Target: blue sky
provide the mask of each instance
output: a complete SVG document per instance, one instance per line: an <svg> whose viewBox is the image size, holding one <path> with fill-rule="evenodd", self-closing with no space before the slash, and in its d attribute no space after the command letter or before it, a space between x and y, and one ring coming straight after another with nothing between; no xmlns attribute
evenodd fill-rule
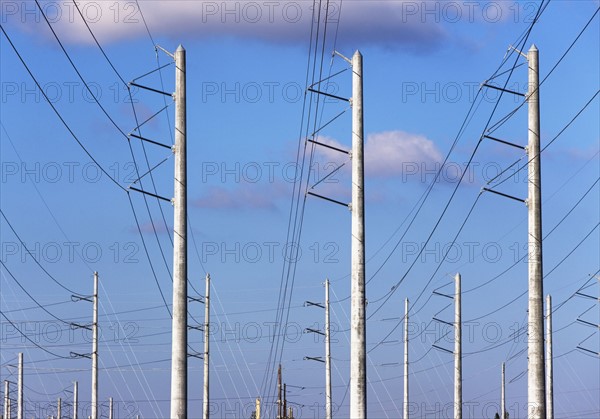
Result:
<svg viewBox="0 0 600 419"><path fill-rule="evenodd" d="M69 400L72 381L79 381L82 405L89 401L89 360L57 358L91 351L89 338L82 329L70 330L67 322L91 322L90 303L71 301L71 292L91 294L93 271L100 273L100 400L115 399L119 417L167 417L169 406L170 316L161 296L171 303L172 209L170 204L123 191L150 168L166 160L142 181L145 188L169 199L173 193L171 150L125 138L137 125L167 105L171 105L141 128L142 135L171 146L174 107L168 97L133 88L133 107L124 83L167 64L137 82L172 93L175 68L154 43L171 52L181 43L187 50L189 213L190 222L189 267L190 295L203 294L205 273L210 271L213 288L211 391L214 417L249 417L255 396L268 398L263 383L270 351L284 261L299 139L303 145L308 111L302 119L311 39L312 2L109 1L80 3L80 9L113 65L112 69L71 2L41 2L41 7L79 72L117 128L99 107L67 59L35 2L1 1L1 25L58 112L89 154L79 146L36 87L5 35L0 36L1 236L1 380L15 380L16 353L25 352L28 416L50 415L58 397ZM519 159L518 167L528 162L522 150L484 140L466 166L489 120L491 127L522 104L522 97L479 88L503 62L509 47L529 28L541 2L493 2L331 1L324 45L323 75L334 74L348 67L331 49L349 57L359 48L364 58L365 147L368 304L368 410L371 417L401 417L402 400L402 318L405 297L413 301L411 397L414 416L447 417L452 401L452 356L431 346L453 347L437 317L451 322L453 309L431 291L452 292L451 279L459 271L463 277L464 393L466 417L492 417L499 407L501 362L507 362L507 395L510 417L526 417L526 337L512 338L526 318L527 267L525 263L527 214L524 204L481 191L493 177ZM600 374L597 358L579 347L600 351L599 333L576 319L598 324L598 303L573 293L598 294L600 188L599 139L600 27L597 1L555 1L550 1L529 36L525 50L534 42L540 50L540 78L548 77L540 89L542 138L543 210L545 293L553 295L554 313L554 381L556 417L598 417ZM349 322L350 212L341 206L307 197L281 365L297 417L324 417L324 373L322 363L302 360L306 356L323 356L323 341L301 331L324 326L322 309L302 306L305 301L323 301L323 279L331 279L333 336L333 399L342 418L348 416ZM350 177L346 156L317 148L311 171L311 186L344 161L347 165L315 188L316 193L349 203ZM346 103L320 98L318 119L323 124L346 109L345 113L321 131L318 140L349 149L351 116ZM491 82L522 93L527 91L527 65L512 51L500 71L514 69ZM501 138L524 146L528 140L525 105L493 133ZM190 357L189 391L191 417L201 416L202 361ZM521 198L526 197L527 181L525 170L511 176L496 190ZM351 73L347 70L330 79L329 91L350 98ZM411 227L407 225L460 131L459 139ZM191 324L203 318L203 305L190 303ZM202 332L189 331L192 350L202 350ZM452 196L450 203L429 241L428 237ZM455 241L456 233L472 207L473 211ZM461 173L465 178L453 194ZM15 326L39 346L24 338Z"/></svg>

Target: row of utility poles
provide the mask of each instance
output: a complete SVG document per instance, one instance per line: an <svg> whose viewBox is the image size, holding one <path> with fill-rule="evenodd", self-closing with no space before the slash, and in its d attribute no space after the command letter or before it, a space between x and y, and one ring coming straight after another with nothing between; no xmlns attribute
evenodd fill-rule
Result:
<svg viewBox="0 0 600 419"><path fill-rule="evenodd" d="M18 364L17 399L17 419L24 419L25 406L24 405L24 381L23 376L24 366L23 353L18 353ZM4 380L4 402L2 419L11 419L12 415L12 400L10 397L10 386L11 382L8 380ZM73 384L72 419L78 419L78 383L76 380ZM53 418L62 419L62 406L63 402L62 398L57 398L56 416L50 416ZM113 414L114 410L113 405L113 398L109 397L109 403L108 418L113 419ZM97 415L98 409L91 406L92 415L88 417L92 419L99 416L92 416L95 414Z"/></svg>
<svg viewBox="0 0 600 419"><path fill-rule="evenodd" d="M92 325L83 325L75 323L71 323L71 328L84 328L92 331L92 352L89 354L82 354L71 352L71 358L86 358L91 359L92 363L91 392L91 419L98 419L98 328L98 285L99 277L98 272L94 272L93 277L93 296L86 296L72 295L72 301L78 301L83 300L93 303ZM18 360L17 402L17 419L24 419L23 385L23 353L18 353ZM3 419L9 419L11 416L10 381L5 380L4 399L4 410ZM73 382L73 419L77 419L78 415L78 381ZM57 404L57 417L61 419L62 413L62 399L58 397ZM113 418L113 400L111 396L109 399L109 419Z"/></svg>
<svg viewBox="0 0 600 419"><path fill-rule="evenodd" d="M539 51L533 44L526 56L528 64L528 92L525 96L528 104L528 146L523 147L485 135L487 138L524 149L528 156L528 198L523 200L489 189L484 190L524 202L528 209L528 411L528 417L534 419L553 418L551 320L551 302L548 296L547 354L544 350L543 276L542 253L542 234L540 144L539 67ZM366 402L366 342L365 299L365 234L364 225L363 100L362 55L357 51L350 62L353 74L352 85L352 202L350 206L352 213L351 249L351 326L350 389L350 417L363 418L367 417ZM462 418L461 277L457 273L455 284L454 361L454 418ZM404 392L403 415L408 418L409 406L408 299L405 304L404 379ZM504 363L502 369L502 417L505 418ZM330 385L329 370L331 365L326 365L326 392ZM331 395L327 392L326 403L329 407L326 411L330 418ZM511 93L518 93L485 84L491 87ZM545 355L548 363L546 368Z"/></svg>
<svg viewBox="0 0 600 419"><path fill-rule="evenodd" d="M538 51L534 44L527 54L529 87L526 97L528 104L528 144L525 148L529 157L528 199L524 201L528 208L529 289L528 310L528 418L545 419L548 412L552 416L552 362L551 333L547 333L548 346L546 355L544 351L544 334L541 201L539 87L539 66ZM173 298L171 388L170 418L187 418L188 299L187 290L188 271L187 246L186 70L186 53L181 44L172 56L175 62L175 92L173 96L175 103L175 144L172 149L175 156L174 195L172 201L174 208ZM366 341L364 168L363 85L362 54L357 50L351 60L343 57L352 67L352 152L352 201L349 205L352 214L351 229L351 333L350 382L350 417L363 418L367 417ZM460 275L456 275L455 297L455 359L454 380L455 418L462 418L462 359L461 336ZM87 357L92 359L92 419L98 419L98 274L94 273L94 297L73 297L93 302L93 346L91 355L71 354L77 357ZM203 418L208 418L209 412L209 280L206 276L205 317ZM324 362L326 366L326 417L331 418L332 403L331 390L329 331L329 285L326 281L326 353ZM408 323L409 307L406 299L405 304L404 381L404 417L408 418L409 370L408 339ZM22 419L22 388L19 384L18 402L19 412L17 419ZM22 383L22 353L19 357L19 383ZM281 403L280 393L279 417L287 414ZM5 418L10 401L6 391ZM89 326L73 325L77 327L91 328ZM501 195L508 195L487 189ZM547 327L551 329L551 320Z"/></svg>
<svg viewBox="0 0 600 419"><path fill-rule="evenodd" d="M172 56L175 62L175 92L173 96L175 103L175 144L172 149L175 156L174 197L172 201L174 208L173 299L171 389L170 418L188 418L187 403L188 313L187 212L186 103L186 51L180 45ZM538 49L533 45L526 56L529 64L528 121L528 136L529 176L527 205L529 221L529 289L528 392L529 418L545 419L547 410L544 353L544 335L541 206L540 157L539 82ZM344 57L352 66L352 152L352 201L349 207L352 213L351 230L351 333L350 382L350 417L355 418L367 417L366 355L365 240L364 179L363 74L362 54L357 50L351 60ZM98 274L94 273L93 349L91 355L73 354L92 358L92 419L98 419L98 364L97 330ZM462 418L462 380L461 327L455 329L455 418ZM205 325L203 418L208 418L209 392L209 353L208 335L209 297L209 279L207 276ZM329 332L326 327L326 410L331 418L331 392ZM404 393L404 415L408 418L408 343L405 326ZM460 326L460 275L456 275L456 297L455 324ZM408 322L408 300L405 304L405 321ZM326 324L329 318L328 304L326 304ZM22 407L22 392L19 392L19 402ZM326 287L326 300L328 303L328 281Z"/></svg>

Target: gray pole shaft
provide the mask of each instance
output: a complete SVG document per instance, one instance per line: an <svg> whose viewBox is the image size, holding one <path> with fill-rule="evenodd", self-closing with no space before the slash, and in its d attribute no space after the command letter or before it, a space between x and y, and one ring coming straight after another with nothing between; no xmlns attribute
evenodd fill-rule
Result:
<svg viewBox="0 0 600 419"><path fill-rule="evenodd" d="M92 419L98 419L98 273L94 271L94 283L93 306L93 316L92 329L93 333L92 350L92 380L91 409L91 415Z"/></svg>
<svg viewBox="0 0 600 419"><path fill-rule="evenodd" d="M73 419L78 419L78 382L76 381L72 384L74 385L73 390Z"/></svg>
<svg viewBox="0 0 600 419"><path fill-rule="evenodd" d="M409 417L408 409L409 403L409 381L408 377L409 371L409 360L408 345L409 341L408 337L409 321L409 302L408 297L405 301L405 308L404 331L404 371L403 376L404 382L404 386L403 393L404 391L403 410L403 418L408 419Z"/></svg>
<svg viewBox="0 0 600 419"><path fill-rule="evenodd" d="M507 419L506 416L506 411L505 380L505 364L503 361L501 369L501 404L500 409L501 407L501 413L500 415L501 419Z"/></svg>
<svg viewBox="0 0 600 419"><path fill-rule="evenodd" d="M10 419L10 382L7 380L4 381L5 386L4 393L4 416L2 416L6 419Z"/></svg>
<svg viewBox="0 0 600 419"><path fill-rule="evenodd" d="M543 292L542 240L541 189L540 156L539 71L538 50L533 44L527 55L529 69L528 74L529 89L528 96L528 146L527 150L529 159L528 168L528 198L527 202L528 210L528 280L529 284L528 311L528 419L545 419L546 415L545 396L544 333Z"/></svg>
<svg viewBox="0 0 600 419"><path fill-rule="evenodd" d="M23 400L23 353L18 353L18 379L17 402L17 419L24 419L23 413L24 409Z"/></svg>
<svg viewBox="0 0 600 419"><path fill-rule="evenodd" d="M174 226L173 281L172 356L171 377L171 396L170 419L182 419L187 417L187 257L187 174L186 151L186 51L180 44L175 53L176 79L175 106L175 144L174 148L175 158L174 189Z"/></svg>
<svg viewBox="0 0 600 419"><path fill-rule="evenodd" d="M203 394L203 419L209 419L209 353L210 319L210 275L206 274L205 307L204 336L204 371Z"/></svg>
<svg viewBox="0 0 600 419"><path fill-rule="evenodd" d="M277 402L278 406L278 410L277 419L281 419L283 418L282 411L282 385L281 368L281 364L279 364L278 371L278 400Z"/></svg>
<svg viewBox="0 0 600 419"><path fill-rule="evenodd" d="M62 402L61 398L58 398L57 403L57 419L62 419Z"/></svg>
<svg viewBox="0 0 600 419"><path fill-rule="evenodd" d="M331 374L331 363L330 340L330 310L329 287L329 280L326 278L325 285L325 359L326 381L325 385L326 397L326 419L332 419L332 397Z"/></svg>
<svg viewBox="0 0 600 419"><path fill-rule="evenodd" d="M546 295L546 300L546 371L546 386L547 394L546 407L547 419L554 419L554 414L553 409L554 405L553 392L553 359L552 336L552 300L550 295Z"/></svg>
<svg viewBox="0 0 600 419"><path fill-rule="evenodd" d="M454 419L462 419L462 332L461 309L461 277L458 272L455 277L455 322L454 326L455 332L454 364Z"/></svg>
<svg viewBox="0 0 600 419"><path fill-rule="evenodd" d="M284 393L283 400L283 419L287 419L287 390L286 383L284 383L283 386L283 395Z"/></svg>
<svg viewBox="0 0 600 419"><path fill-rule="evenodd" d="M109 399L109 419L113 419L113 399L111 396Z"/></svg>
<svg viewBox="0 0 600 419"><path fill-rule="evenodd" d="M364 219L364 171L363 148L364 144L363 113L363 97L362 54L357 50L352 59L353 78L352 83L352 203L351 262L352 266L351 275L351 346L350 369L350 416L354 419L365 418L367 414L366 405L366 332L365 309L365 242Z"/></svg>

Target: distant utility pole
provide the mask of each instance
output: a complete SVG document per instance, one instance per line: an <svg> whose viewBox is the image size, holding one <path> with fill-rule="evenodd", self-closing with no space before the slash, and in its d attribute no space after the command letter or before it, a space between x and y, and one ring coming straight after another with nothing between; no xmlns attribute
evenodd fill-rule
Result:
<svg viewBox="0 0 600 419"><path fill-rule="evenodd" d="M554 419L554 414L553 409L554 405L553 392L553 358L552 335L552 300L550 295L546 295L546 300L546 389L547 393L546 406L547 419Z"/></svg>
<svg viewBox="0 0 600 419"><path fill-rule="evenodd" d="M455 321L454 328L455 332L454 367L454 419L462 419L462 333L461 310L461 276L458 272L455 277Z"/></svg>
<svg viewBox="0 0 600 419"><path fill-rule="evenodd" d="M506 416L506 406L505 385L505 364L504 361L501 365L501 398L500 407L501 411L500 415L499 415L501 419L507 419Z"/></svg>
<svg viewBox="0 0 600 419"><path fill-rule="evenodd" d="M260 398L257 397L256 400L255 409L256 414L255 415L255 419L261 419L261 402Z"/></svg>
<svg viewBox="0 0 600 419"><path fill-rule="evenodd" d="M173 296L172 343L171 392L170 419L182 419L187 418L187 277L187 174L186 151L186 51L180 44L175 53L176 80L175 87L175 144L173 149L175 154L174 197L173 201L174 209Z"/></svg>
<svg viewBox="0 0 600 419"><path fill-rule="evenodd" d="M24 387L23 378L23 353L18 353L18 379L17 402L17 419L24 419L23 413L24 409L23 400L23 385Z"/></svg>
<svg viewBox="0 0 600 419"><path fill-rule="evenodd" d="M278 371L278 399L277 403L278 405L278 410L277 419L282 419L283 417L282 410L282 381L281 364L279 364Z"/></svg>
<svg viewBox="0 0 600 419"><path fill-rule="evenodd" d="M111 396L109 399L109 419L113 419L113 399Z"/></svg>
<svg viewBox="0 0 600 419"><path fill-rule="evenodd" d="M203 419L209 419L209 350L210 306L210 274L206 274L205 304L204 336L204 359L203 357L204 365L203 402Z"/></svg>
<svg viewBox="0 0 600 419"><path fill-rule="evenodd" d="M408 377L409 369L409 359L408 346L409 338L408 340L409 320L409 302L408 297L405 301L405 307L404 330L404 388L403 415L403 419L408 419L409 417L408 409L409 405L409 381Z"/></svg>
<svg viewBox="0 0 600 419"><path fill-rule="evenodd" d="M73 389L73 419L78 419L78 383L76 380L73 384L74 388Z"/></svg>
<svg viewBox="0 0 600 419"><path fill-rule="evenodd" d="M57 419L62 419L62 402L61 398L58 398L57 403Z"/></svg>
<svg viewBox="0 0 600 419"><path fill-rule="evenodd" d="M366 367L366 324L365 313L366 309L365 290L365 240L364 217L364 170L363 149L364 145L363 108L363 99L362 54L357 50L352 59L352 70L353 74L352 83L352 202L351 206L352 214L351 246L352 250L351 263L351 345L350 368L350 416L354 419L365 418L367 414Z"/></svg>
<svg viewBox="0 0 600 419"><path fill-rule="evenodd" d="M332 415L332 403L331 380L331 362L330 339L330 316L329 281L327 278L325 282L325 302L324 304L307 301L305 302L305 306L314 306L325 309L325 332L312 328L305 329L305 332L315 333L324 336L325 346L325 358L321 357L314 357L308 356L304 357L304 360L311 360L321 362L325 364L325 413L326 419L331 419Z"/></svg>
<svg viewBox="0 0 600 419"><path fill-rule="evenodd" d="M543 277L542 252L542 219L541 196L540 133L539 73L539 59L537 47L533 44L527 54L528 66L528 81L529 89L527 97L528 107L528 144L527 151L529 160L528 167L528 197L527 201L528 211L528 274L529 279L528 324L528 419L546 419L546 405L544 347Z"/></svg>
<svg viewBox="0 0 600 419"><path fill-rule="evenodd" d="M287 419L287 387L285 382L283 385L283 419Z"/></svg>
<svg viewBox="0 0 600 419"><path fill-rule="evenodd" d="M92 376L91 415L92 419L98 419L98 272L94 272L94 282L93 289L94 287L93 300L93 317L92 326L93 338L91 359L92 357Z"/></svg>
<svg viewBox="0 0 600 419"><path fill-rule="evenodd" d="M330 312L329 283L329 279L326 279L325 284L325 358L326 380L325 386L326 398L326 403L325 407L326 413L326 419L332 419L332 397L331 374L331 362L330 339Z"/></svg>
<svg viewBox="0 0 600 419"><path fill-rule="evenodd" d="M7 380L4 381L5 386L4 395L4 413L3 417L6 419L10 419L10 382Z"/></svg>

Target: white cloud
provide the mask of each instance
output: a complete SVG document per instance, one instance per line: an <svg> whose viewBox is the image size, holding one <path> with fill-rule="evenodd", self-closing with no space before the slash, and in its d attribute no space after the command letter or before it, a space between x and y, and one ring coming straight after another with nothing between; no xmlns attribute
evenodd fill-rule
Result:
<svg viewBox="0 0 600 419"><path fill-rule="evenodd" d="M156 37L169 37L175 39L203 38L215 36L230 36L261 40L272 43L307 43L313 16L313 1L307 0L262 1L243 0L233 1L180 0L164 1L139 1L141 10L151 32ZM340 1L332 0L329 4L329 32L339 28L337 39L338 47L359 48L370 43L388 47L404 47L417 51L423 51L441 44L446 35L438 18L423 18L421 9L414 10L416 2L404 0L387 1L371 0L343 2L340 12ZM78 1L79 8L97 37L103 43L115 42L126 39L147 36L143 20L136 3L128 0L108 1ZM92 39L72 3L49 1L41 4L52 24L60 26L60 35L65 41L73 43L93 43ZM17 22L23 13L17 5L15 10L5 10L4 20ZM27 23L45 24L39 14L36 18L27 14ZM321 10L321 21L324 21L325 11ZM32 30L25 25L24 30Z"/></svg>
<svg viewBox="0 0 600 419"><path fill-rule="evenodd" d="M385 177L399 175L405 172L409 165L412 172L415 168L419 169L424 165L429 165L441 162L442 156L433 142L422 135L408 133L403 131L387 131L368 135L365 147L365 170L368 175L381 176Z"/></svg>
<svg viewBox="0 0 600 419"><path fill-rule="evenodd" d="M417 173L426 168L439 167L443 157L433 142L424 136L396 130L368 134L364 148L364 160L366 176L391 177L400 175L408 171L411 174ZM344 161L344 156L339 152L323 147L318 147L318 154L329 161L340 163ZM317 141L343 149L349 149L350 145L345 145L330 137L320 136Z"/></svg>

